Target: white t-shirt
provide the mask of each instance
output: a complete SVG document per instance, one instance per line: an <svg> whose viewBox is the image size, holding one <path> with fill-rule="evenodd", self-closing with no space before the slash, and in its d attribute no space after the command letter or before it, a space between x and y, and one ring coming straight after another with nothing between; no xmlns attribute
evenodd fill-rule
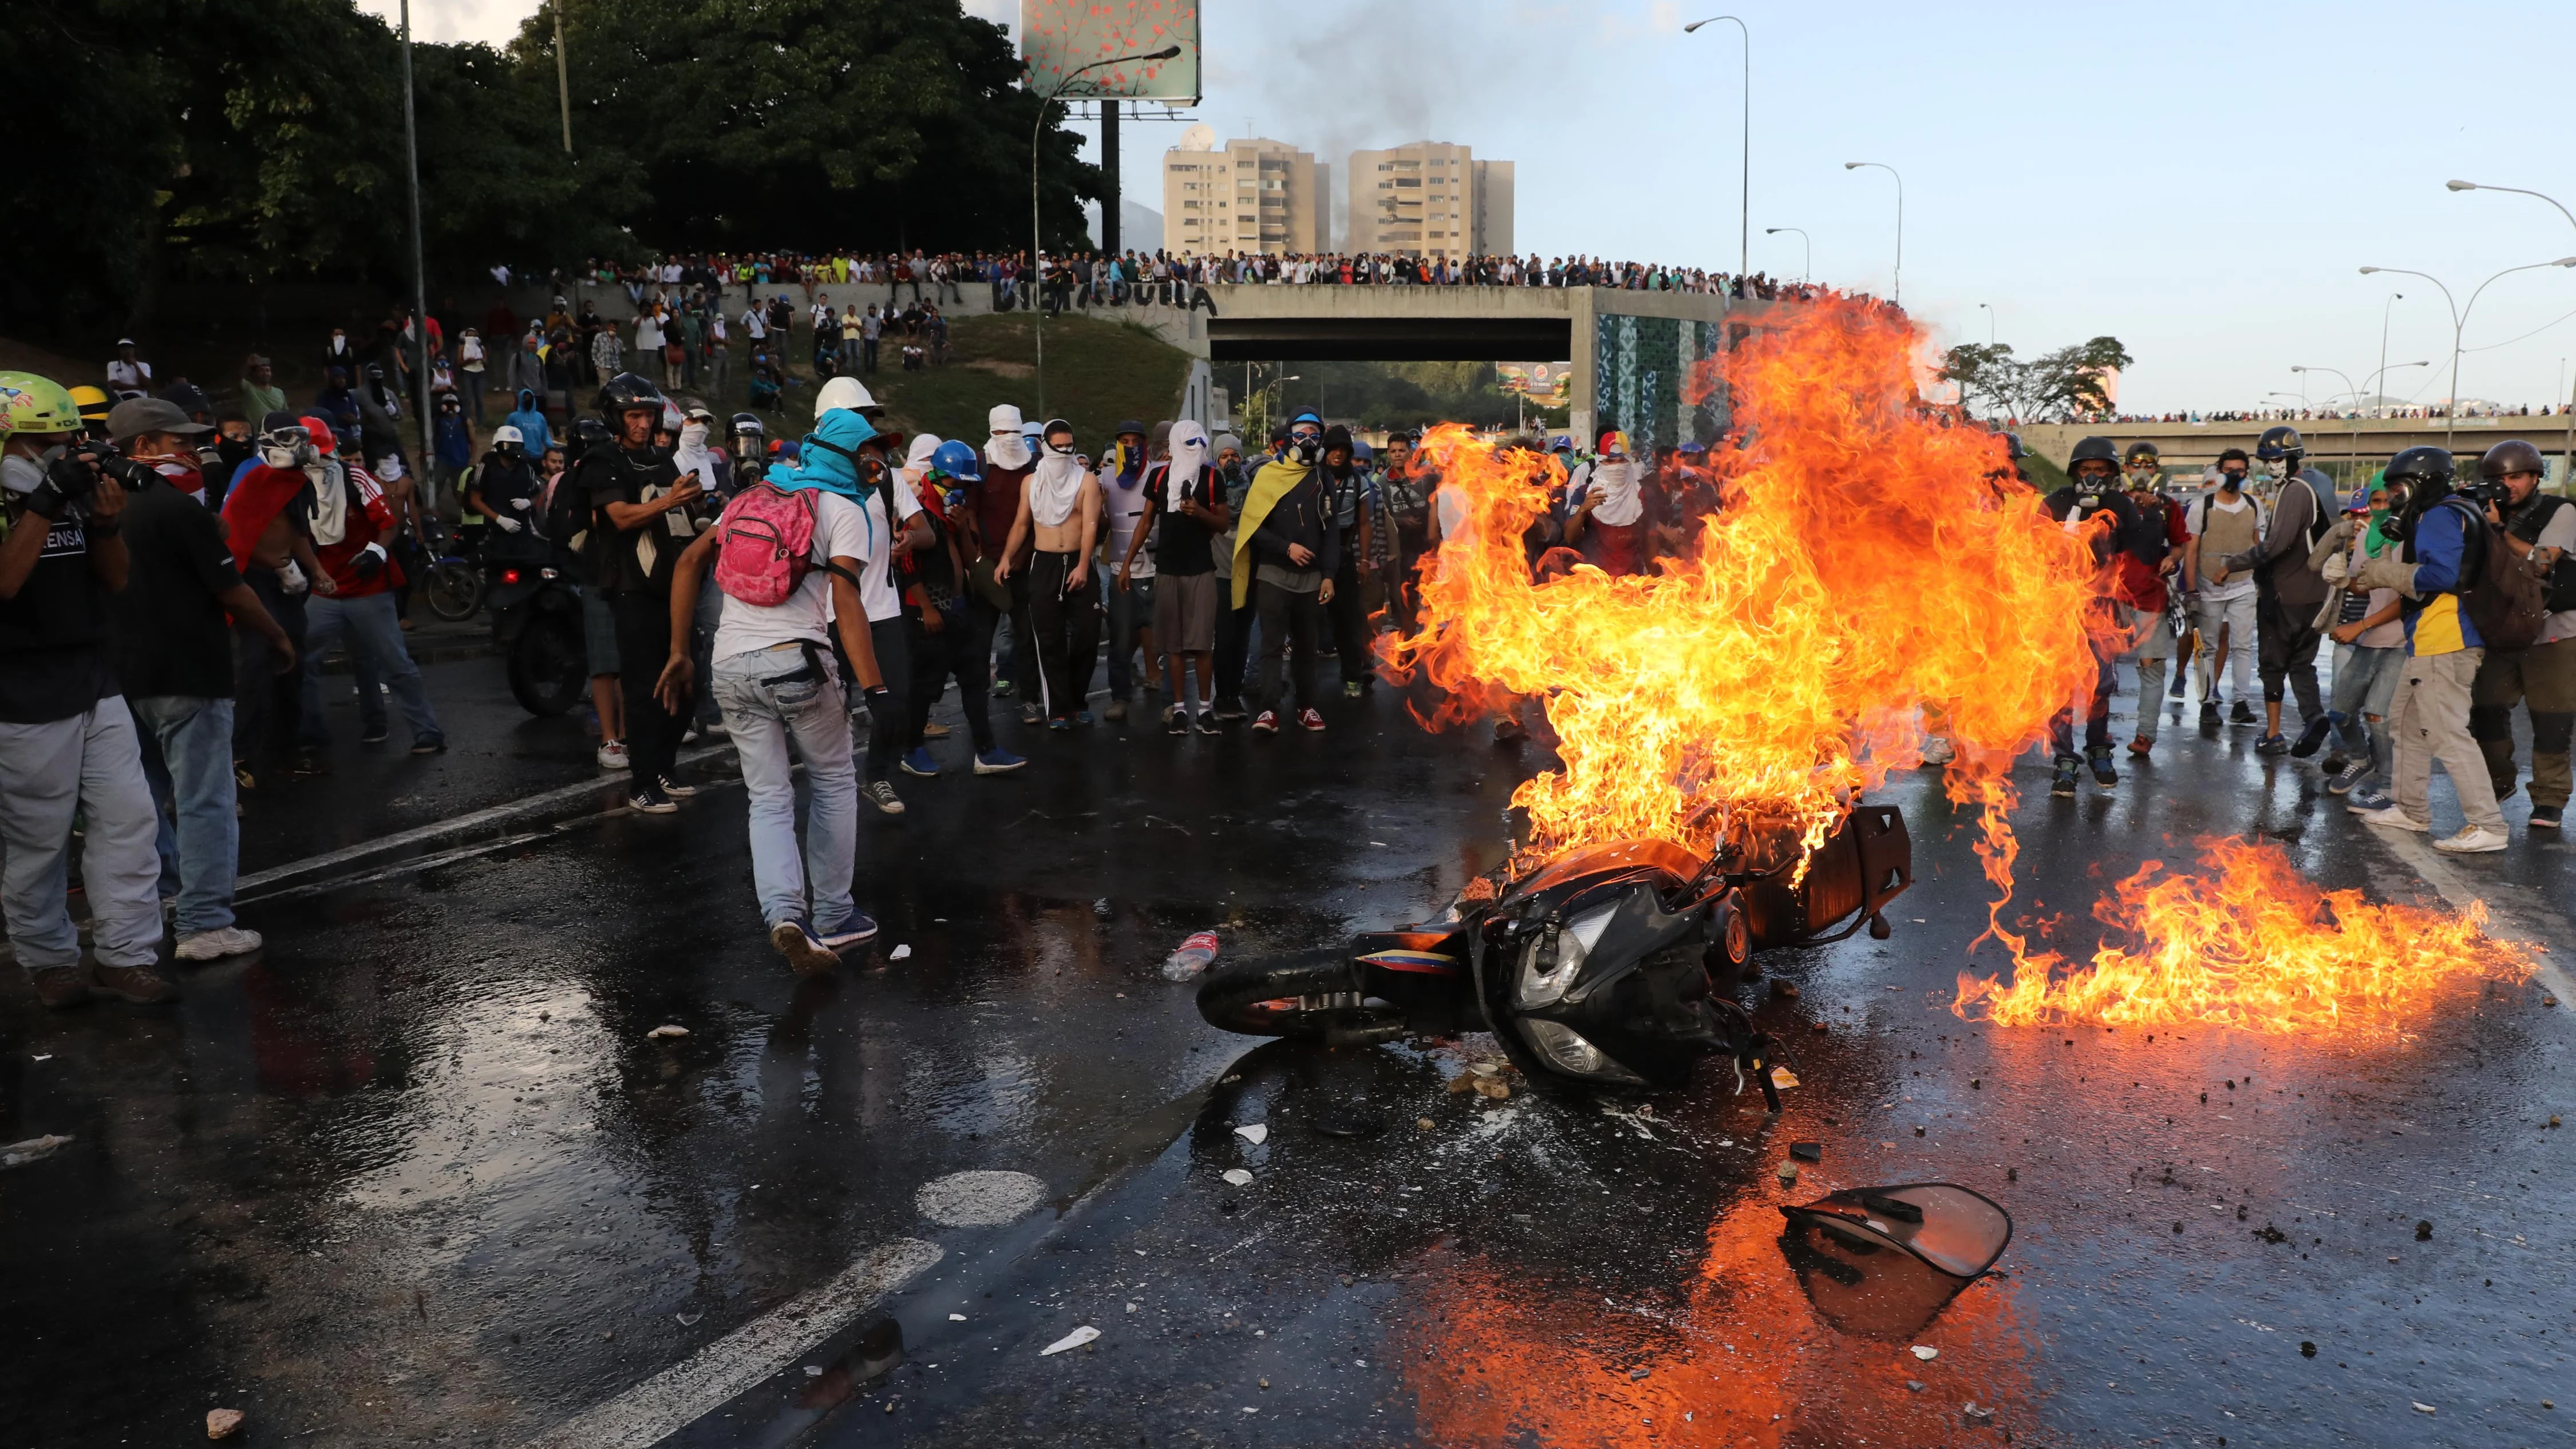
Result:
<svg viewBox="0 0 2576 1449"><path fill-rule="evenodd" d="M2576 505L2562 505L2556 509L2550 520L2541 530L2535 545L2557 548L2564 554L2576 554ZM2576 636L2576 611L2560 611L2548 616L2538 643L2553 643Z"/></svg>
<svg viewBox="0 0 2576 1449"><path fill-rule="evenodd" d="M1149 491L1142 478L1134 488L1120 488L1111 477L1102 478L1103 511L1106 528L1106 558L1113 577L1124 559L1146 508ZM1150 537L1145 548L1137 552L1129 577L1140 581L1155 578L1157 569Z"/></svg>
<svg viewBox="0 0 2576 1449"><path fill-rule="evenodd" d="M832 576L819 565L833 557L867 557L867 522L857 505L836 494L816 489L816 509L812 556L817 565L780 606L756 606L731 595L725 596L711 656L718 661L792 641L809 641L828 647L830 641Z"/></svg>
<svg viewBox="0 0 2576 1449"><path fill-rule="evenodd" d="M901 596L891 579L892 530L886 525L882 501L873 489L865 490L863 508L866 522L871 528L869 551L859 554L865 565L861 575L860 596L870 623L891 621L901 616ZM902 522L923 512L914 486L897 477L889 485Z"/></svg>

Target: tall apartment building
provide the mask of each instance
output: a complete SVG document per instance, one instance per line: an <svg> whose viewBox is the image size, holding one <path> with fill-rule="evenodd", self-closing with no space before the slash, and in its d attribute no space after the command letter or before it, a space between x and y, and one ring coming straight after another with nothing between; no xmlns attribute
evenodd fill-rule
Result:
<svg viewBox="0 0 2576 1449"><path fill-rule="evenodd" d="M1221 149L1175 149L1165 152L1163 185L1164 245L1177 253L1318 253L1330 248L1329 164L1316 162L1312 155L1281 142L1252 138L1231 140Z"/></svg>
<svg viewBox="0 0 2576 1449"><path fill-rule="evenodd" d="M1468 146L1422 141L1388 149L1353 151L1348 168L1348 251L1410 254L1434 259L1513 252L1514 162L1475 160Z"/></svg>

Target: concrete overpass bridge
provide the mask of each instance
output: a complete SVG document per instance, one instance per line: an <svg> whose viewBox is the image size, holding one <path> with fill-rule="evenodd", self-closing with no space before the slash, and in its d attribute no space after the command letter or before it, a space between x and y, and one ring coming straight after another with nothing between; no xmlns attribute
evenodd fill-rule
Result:
<svg viewBox="0 0 2576 1449"><path fill-rule="evenodd" d="M1127 314L1181 348L1211 362L1330 360L1571 362L1569 393L1573 430L1580 436L1619 426L1640 446L1715 441L1727 424L1723 394L1693 405L1683 399L1684 384L1697 365L1744 336L1774 304L1706 294L1591 288L1518 288L1461 286L1313 286L1230 284L1207 288L1216 314L1151 307Z"/></svg>
<svg viewBox="0 0 2576 1449"><path fill-rule="evenodd" d="M2465 467L2499 441L2517 437L2533 443L2549 456L2552 475L2545 486L2565 492L2568 476L2568 453L2576 447L2576 415L2498 417L2274 420L2195 423L2039 424L2018 429L2026 446L2062 467L2076 442L2089 435L2110 436L2123 448L2140 439L2155 443L2166 466L2197 472L2231 446L2251 453L2262 432L2284 420L2299 430L2308 449L2308 461L2341 481L2367 474L2404 448L2421 445L2448 446Z"/></svg>

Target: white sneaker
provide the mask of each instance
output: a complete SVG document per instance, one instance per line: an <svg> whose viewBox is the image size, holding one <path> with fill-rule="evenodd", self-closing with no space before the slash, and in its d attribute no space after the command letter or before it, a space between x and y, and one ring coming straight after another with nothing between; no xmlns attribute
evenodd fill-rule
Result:
<svg viewBox="0 0 2576 1449"><path fill-rule="evenodd" d="M2401 807L2393 804L2386 808L2361 814L2357 817L2366 824L2388 828L2393 828L2429 833L2429 823L2419 822L2406 815Z"/></svg>
<svg viewBox="0 0 2576 1449"><path fill-rule="evenodd" d="M610 771L625 770L630 767L627 752L623 742L612 740L601 743L596 752L597 765L602 769Z"/></svg>
<svg viewBox="0 0 2576 1449"><path fill-rule="evenodd" d="M2436 849L2456 853L2482 853L2502 851L2509 847L2509 836L2501 832L2477 827L2467 827L2457 835L2432 842Z"/></svg>
<svg viewBox="0 0 2576 1449"><path fill-rule="evenodd" d="M188 936L181 940L176 949L176 957L181 960L206 961L257 951L263 944L263 937L257 932L237 927L225 927Z"/></svg>

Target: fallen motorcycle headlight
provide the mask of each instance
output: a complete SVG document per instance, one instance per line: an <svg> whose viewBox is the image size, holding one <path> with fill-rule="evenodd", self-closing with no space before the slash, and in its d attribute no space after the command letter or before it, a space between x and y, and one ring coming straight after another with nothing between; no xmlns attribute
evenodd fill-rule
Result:
<svg viewBox="0 0 2576 1449"><path fill-rule="evenodd" d="M1569 1075L1640 1085L1645 1085L1645 1078L1619 1064L1577 1031L1561 1022L1525 1017L1518 1023L1525 1039L1551 1066Z"/></svg>
<svg viewBox="0 0 2576 1449"><path fill-rule="evenodd" d="M1527 1010L1550 1005L1563 998L1619 907L1615 902L1588 911L1561 926L1551 921L1532 934L1524 944L1515 991L1515 1006Z"/></svg>

